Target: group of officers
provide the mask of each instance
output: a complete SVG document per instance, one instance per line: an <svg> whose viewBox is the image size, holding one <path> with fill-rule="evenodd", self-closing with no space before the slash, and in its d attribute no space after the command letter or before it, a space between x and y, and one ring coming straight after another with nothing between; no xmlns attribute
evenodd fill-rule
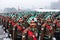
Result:
<svg viewBox="0 0 60 40"><path fill-rule="evenodd" d="M17 19L18 17L17 16L12 18L11 16L4 16L0 15L0 25L3 25L3 29L7 34L8 32L8 37L11 38L13 39L11 40L53 40L53 38L57 40L60 40L60 19L58 18L53 18L52 16L52 19L50 18L49 17L46 21L42 16L42 18L38 16L37 15L35 19L33 18L30 22L29 24L27 21L31 16L31 15L20 17L18 21Z"/></svg>

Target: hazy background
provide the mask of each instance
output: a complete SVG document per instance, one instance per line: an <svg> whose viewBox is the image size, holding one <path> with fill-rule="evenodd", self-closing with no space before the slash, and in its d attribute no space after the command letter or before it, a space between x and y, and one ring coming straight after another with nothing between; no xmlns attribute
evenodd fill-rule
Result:
<svg viewBox="0 0 60 40"><path fill-rule="evenodd" d="M60 0L0 0L0 11L2 11L3 10L6 11L7 9L10 11L10 10L13 10L15 11L19 9L39 9L39 8L45 8L46 9L47 8L47 9L60 9ZM17 9L15 10L15 9Z"/></svg>
<svg viewBox="0 0 60 40"><path fill-rule="evenodd" d="M51 7L50 8L60 9L60 0L56 1L58 2L53 2L51 3Z"/></svg>

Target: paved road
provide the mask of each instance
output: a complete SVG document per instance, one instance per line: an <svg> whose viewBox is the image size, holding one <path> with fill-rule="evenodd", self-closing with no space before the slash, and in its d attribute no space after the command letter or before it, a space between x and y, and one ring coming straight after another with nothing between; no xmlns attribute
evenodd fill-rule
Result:
<svg viewBox="0 0 60 40"><path fill-rule="evenodd" d="M4 32L1 25L0 26L0 40L3 40L3 35L4 37L3 32Z"/></svg>
<svg viewBox="0 0 60 40"><path fill-rule="evenodd" d="M8 34L4 32L1 25L0 26L0 40L12 40L10 38L6 38Z"/></svg>

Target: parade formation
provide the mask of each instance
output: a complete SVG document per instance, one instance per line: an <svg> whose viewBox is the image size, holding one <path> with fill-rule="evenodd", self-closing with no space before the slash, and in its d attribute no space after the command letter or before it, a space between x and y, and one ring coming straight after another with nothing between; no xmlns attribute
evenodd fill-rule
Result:
<svg viewBox="0 0 60 40"><path fill-rule="evenodd" d="M57 39L55 40L60 40L60 11L56 12L55 11L51 12L52 11L47 12L49 11L45 12L38 12L34 11L36 12L26 14L22 13L24 14L18 13L19 14L13 13L8 14L10 13L8 13L0 14L0 25L3 25L3 27L2 27L5 32L8 33L8 37L12 39L13 40L52 40Z"/></svg>

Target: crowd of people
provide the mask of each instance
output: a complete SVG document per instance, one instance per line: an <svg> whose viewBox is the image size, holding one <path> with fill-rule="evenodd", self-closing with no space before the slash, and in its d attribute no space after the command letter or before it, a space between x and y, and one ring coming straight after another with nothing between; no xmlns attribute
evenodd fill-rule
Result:
<svg viewBox="0 0 60 40"><path fill-rule="evenodd" d="M31 14L26 16L21 17L17 20L18 17L17 16L15 17L14 15L13 19L11 16L4 16L0 15L0 25L3 25L3 27L2 27L5 32L8 33L8 37L11 38L13 39L11 40L60 40L60 18L59 17L57 18L56 19L55 14L53 14L46 20L43 15L43 14L35 16L35 18L31 18L32 15ZM29 20L30 19L32 20ZM28 23L28 21L29 21L29 22Z"/></svg>

